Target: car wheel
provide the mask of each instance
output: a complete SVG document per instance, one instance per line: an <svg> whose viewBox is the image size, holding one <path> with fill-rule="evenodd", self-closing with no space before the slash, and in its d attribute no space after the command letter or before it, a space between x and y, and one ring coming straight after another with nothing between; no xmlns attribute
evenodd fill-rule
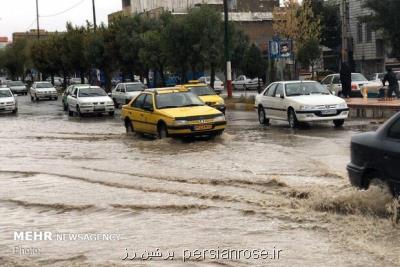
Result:
<svg viewBox="0 0 400 267"><path fill-rule="evenodd" d="M116 108L120 107L119 106L119 105L115 98L113 98L114 106Z"/></svg>
<svg viewBox="0 0 400 267"><path fill-rule="evenodd" d="M345 121L346 120L334 120L333 122L335 126L335 127L339 127L343 126L343 125Z"/></svg>
<svg viewBox="0 0 400 267"><path fill-rule="evenodd" d="M128 134L132 134L134 132L134 128L130 119L125 119L125 123L126 133Z"/></svg>
<svg viewBox="0 0 400 267"><path fill-rule="evenodd" d="M262 125L268 125L269 123L269 119L266 118L265 110L261 105L258 109L258 115L259 123Z"/></svg>
<svg viewBox="0 0 400 267"><path fill-rule="evenodd" d="M39 101L39 99L35 93L35 101Z"/></svg>
<svg viewBox="0 0 400 267"><path fill-rule="evenodd" d="M293 109L290 109L288 113L288 120L290 128L292 128L293 129L298 127L299 125L295 112Z"/></svg>
<svg viewBox="0 0 400 267"><path fill-rule="evenodd" d="M35 100L33 96L31 94L31 101L34 102Z"/></svg>
<svg viewBox="0 0 400 267"><path fill-rule="evenodd" d="M157 130L157 135L158 139L163 139L168 137L168 132L165 124L164 123L160 123Z"/></svg>
<svg viewBox="0 0 400 267"><path fill-rule="evenodd" d="M16 108L11 112L14 114L16 114L18 112L18 108Z"/></svg>
<svg viewBox="0 0 400 267"><path fill-rule="evenodd" d="M244 91L247 91L247 86L245 84L243 87Z"/></svg>
<svg viewBox="0 0 400 267"><path fill-rule="evenodd" d="M115 111L111 111L108 113L110 116L114 116L115 115Z"/></svg>

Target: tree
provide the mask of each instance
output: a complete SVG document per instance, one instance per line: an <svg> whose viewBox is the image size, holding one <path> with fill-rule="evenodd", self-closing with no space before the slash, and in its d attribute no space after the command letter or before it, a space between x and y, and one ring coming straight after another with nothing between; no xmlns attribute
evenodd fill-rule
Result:
<svg viewBox="0 0 400 267"><path fill-rule="evenodd" d="M306 42L311 39L319 39L321 30L320 21L314 14L312 8L312 0L303 0L302 6L295 0L286 0L283 8L278 8L274 10L273 15L273 28L276 34L277 34L281 37L292 39L294 42L294 50L295 52Z"/></svg>
<svg viewBox="0 0 400 267"><path fill-rule="evenodd" d="M394 57L400 59L400 22L399 18L398 13L400 9L400 1L396 0L366 0L365 7L371 9L373 12L373 14L366 16L360 18L360 20L368 23L373 29L382 31L385 38L390 44L392 47L392 53Z"/></svg>
<svg viewBox="0 0 400 267"><path fill-rule="evenodd" d="M17 40L15 41L4 49L1 54L2 67L7 70L13 80L19 77L24 78L25 66L28 60L28 44L26 40L22 39L23 40Z"/></svg>
<svg viewBox="0 0 400 267"><path fill-rule="evenodd" d="M321 56L321 51L319 45L319 41L316 39L310 39L299 48L297 55L297 57L300 63L305 67L311 67L312 71L312 78L314 78L314 68Z"/></svg>
<svg viewBox="0 0 400 267"><path fill-rule="evenodd" d="M164 76L165 66L168 58L165 49L165 39L168 38L162 31L158 30L152 30L154 31L149 31L143 34L142 39L143 43L143 47L139 50L139 57L142 63L146 65L150 69L154 69L160 76L162 86L165 86L165 78ZM154 84L157 85L157 82L155 79ZM156 74L154 78L156 79Z"/></svg>
<svg viewBox="0 0 400 267"><path fill-rule="evenodd" d="M264 59L260 50L256 45L252 44L247 50L245 53L244 57L241 64L241 68L244 74L249 77L252 78L256 78L265 77L265 75L267 71L267 63L265 59Z"/></svg>

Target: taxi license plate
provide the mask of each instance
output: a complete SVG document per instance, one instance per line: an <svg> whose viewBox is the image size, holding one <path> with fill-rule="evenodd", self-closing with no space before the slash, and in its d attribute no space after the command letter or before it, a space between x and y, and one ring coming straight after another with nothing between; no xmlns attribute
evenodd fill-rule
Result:
<svg viewBox="0 0 400 267"><path fill-rule="evenodd" d="M197 126L196 127L195 125L194 130L199 131L208 130L212 129L212 125L199 125Z"/></svg>
<svg viewBox="0 0 400 267"><path fill-rule="evenodd" d="M105 111L105 107L95 107L94 110L97 111Z"/></svg>
<svg viewBox="0 0 400 267"><path fill-rule="evenodd" d="M324 115L330 115L335 114L338 112L335 110L323 110L321 113Z"/></svg>

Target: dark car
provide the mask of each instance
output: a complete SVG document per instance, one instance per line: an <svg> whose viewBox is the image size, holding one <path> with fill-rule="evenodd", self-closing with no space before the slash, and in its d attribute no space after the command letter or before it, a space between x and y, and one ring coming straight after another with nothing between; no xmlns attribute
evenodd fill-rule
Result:
<svg viewBox="0 0 400 267"><path fill-rule="evenodd" d="M380 180L388 184L394 196L400 196L400 111L390 119L375 132L370 132L359 134L353 137L351 143L351 163L348 164L347 168L349 175L351 184L360 188L365 189L369 187L371 180L376 179Z"/></svg>

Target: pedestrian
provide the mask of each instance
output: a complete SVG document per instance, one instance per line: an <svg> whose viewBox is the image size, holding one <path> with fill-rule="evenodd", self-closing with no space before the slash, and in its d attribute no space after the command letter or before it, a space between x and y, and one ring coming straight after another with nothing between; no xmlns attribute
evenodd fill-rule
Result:
<svg viewBox="0 0 400 267"><path fill-rule="evenodd" d="M346 62L343 62L341 66L340 74L340 78L342 86L342 94L344 98L348 98L350 97L351 89L351 83L352 81L351 76L351 72L350 68Z"/></svg>
<svg viewBox="0 0 400 267"><path fill-rule="evenodd" d="M382 82L384 87L387 81L389 84L389 88L387 96L390 100L392 98L393 94L394 91L395 93L397 98L400 98L399 85L398 80L395 73L393 71L391 67L387 67L386 69L387 71Z"/></svg>

